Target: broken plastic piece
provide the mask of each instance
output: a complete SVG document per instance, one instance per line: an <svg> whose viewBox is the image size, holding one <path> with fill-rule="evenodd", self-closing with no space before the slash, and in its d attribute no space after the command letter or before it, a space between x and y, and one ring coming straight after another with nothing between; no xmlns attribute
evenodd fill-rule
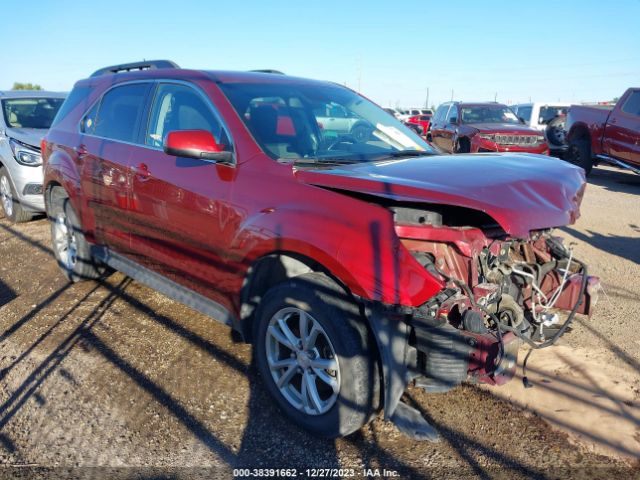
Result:
<svg viewBox="0 0 640 480"><path fill-rule="evenodd" d="M419 411L400 401L391 417L391 420L401 432L413 439L419 441L423 441L438 442L440 438L437 430L425 420Z"/></svg>

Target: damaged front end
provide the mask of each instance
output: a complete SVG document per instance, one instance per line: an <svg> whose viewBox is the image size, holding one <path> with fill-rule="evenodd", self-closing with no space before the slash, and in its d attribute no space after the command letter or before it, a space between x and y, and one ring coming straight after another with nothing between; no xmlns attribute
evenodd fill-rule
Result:
<svg viewBox="0 0 640 480"><path fill-rule="evenodd" d="M410 381L429 392L444 392L464 382L479 382L501 386L514 376L519 348L526 342L534 349L551 345L568 330L576 314L590 315L597 298L599 279L587 275L587 267L549 230L533 231L527 239L512 238L482 212L475 212L474 226L465 226L464 216L451 209L426 210L412 206L390 206L395 218L395 232L402 244L427 271L444 282L446 287L420 307L388 306L373 302L367 305L368 315L382 354L386 418L391 418L401 427L406 424L406 404L397 409L400 399Z"/></svg>

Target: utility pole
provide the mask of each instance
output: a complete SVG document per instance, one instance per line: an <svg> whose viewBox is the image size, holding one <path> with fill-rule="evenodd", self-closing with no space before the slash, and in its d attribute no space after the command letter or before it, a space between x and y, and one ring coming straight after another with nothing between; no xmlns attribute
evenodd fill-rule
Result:
<svg viewBox="0 0 640 480"><path fill-rule="evenodd" d="M454 91L452 88L451 93L451 101L453 101L454 97Z"/></svg>
<svg viewBox="0 0 640 480"><path fill-rule="evenodd" d="M429 87L427 87L427 93L426 97L425 108L429 108Z"/></svg>
<svg viewBox="0 0 640 480"><path fill-rule="evenodd" d="M494 102L497 102L497 91L494 96Z"/></svg>

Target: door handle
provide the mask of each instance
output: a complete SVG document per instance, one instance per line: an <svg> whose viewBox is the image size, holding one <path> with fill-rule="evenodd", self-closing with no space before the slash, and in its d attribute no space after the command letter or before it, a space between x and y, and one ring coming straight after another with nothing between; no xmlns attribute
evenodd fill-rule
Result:
<svg viewBox="0 0 640 480"><path fill-rule="evenodd" d="M144 181L150 178L151 177L151 173L148 168L148 167L145 163L141 163L137 165L139 166L132 166L131 169L132 172L139 180Z"/></svg>
<svg viewBox="0 0 640 480"><path fill-rule="evenodd" d="M88 151L85 145L83 144L81 144L79 145L73 149L77 156L80 158L88 154Z"/></svg>

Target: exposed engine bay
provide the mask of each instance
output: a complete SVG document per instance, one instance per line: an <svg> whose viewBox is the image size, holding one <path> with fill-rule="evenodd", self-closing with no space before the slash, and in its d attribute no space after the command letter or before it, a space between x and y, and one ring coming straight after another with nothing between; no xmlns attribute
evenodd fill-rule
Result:
<svg viewBox="0 0 640 480"><path fill-rule="evenodd" d="M445 391L466 380L501 385L514 376L519 348L525 343L534 349L550 346L568 331L576 314L590 315L597 298L599 279L588 276L586 265L574 256L572 247L564 245L562 239L553 235L551 230L534 231L527 239L513 239L481 212L475 212L475 219L464 214L464 221L474 220L474 226L463 225L459 212L444 209L434 210L391 205L396 225L396 232L402 243L428 272L445 282L446 288L423 305L407 313L412 328L409 343L418 350L412 372L415 383L430 392Z"/></svg>

